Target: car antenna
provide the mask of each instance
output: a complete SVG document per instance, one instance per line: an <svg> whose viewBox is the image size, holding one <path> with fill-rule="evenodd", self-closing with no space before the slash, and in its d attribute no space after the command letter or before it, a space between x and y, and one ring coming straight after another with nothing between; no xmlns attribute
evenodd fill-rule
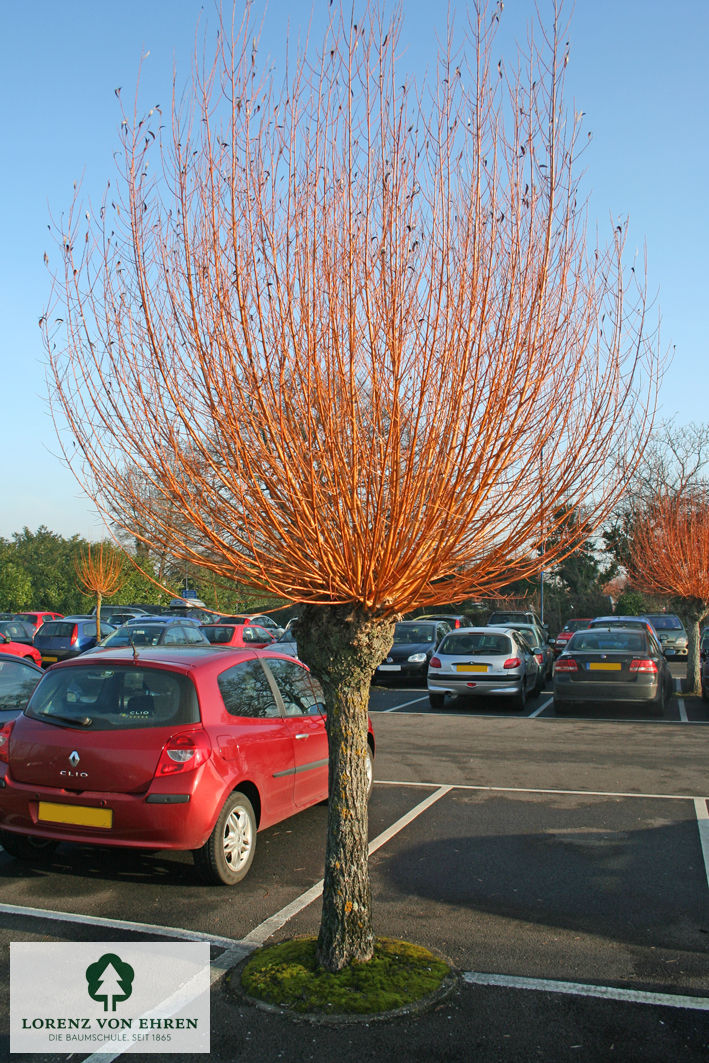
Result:
<svg viewBox="0 0 709 1063"><path fill-rule="evenodd" d="M133 652L133 659L136 660L138 659L138 655L137 646L134 641L132 632L130 632L129 637L130 644Z"/></svg>

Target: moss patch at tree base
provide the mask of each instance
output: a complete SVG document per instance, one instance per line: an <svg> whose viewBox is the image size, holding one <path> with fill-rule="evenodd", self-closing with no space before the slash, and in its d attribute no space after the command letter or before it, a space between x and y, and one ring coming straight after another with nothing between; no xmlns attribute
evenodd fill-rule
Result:
<svg viewBox="0 0 709 1063"><path fill-rule="evenodd" d="M331 1016L358 1017L389 1014L404 1009L415 1009L449 990L455 982L452 967L425 948L403 941L386 938L376 938L373 958L365 963L354 963L335 974L326 971L316 963L316 938L293 939L259 949L244 963L240 974L242 991L253 1000L305 1016L324 1018Z"/></svg>

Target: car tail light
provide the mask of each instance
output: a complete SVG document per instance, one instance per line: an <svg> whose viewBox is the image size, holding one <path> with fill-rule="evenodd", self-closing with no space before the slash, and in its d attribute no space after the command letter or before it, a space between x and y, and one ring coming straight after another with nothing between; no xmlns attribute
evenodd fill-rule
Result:
<svg viewBox="0 0 709 1063"><path fill-rule="evenodd" d="M534 655L538 665L542 666L544 663L544 656L542 653L538 653Z"/></svg>
<svg viewBox="0 0 709 1063"><path fill-rule="evenodd" d="M569 673L578 671L578 663L573 659L559 659L554 665L554 674L561 672Z"/></svg>
<svg viewBox="0 0 709 1063"><path fill-rule="evenodd" d="M511 657L506 660L503 665L503 669L512 669L520 667L522 663L521 657Z"/></svg>
<svg viewBox="0 0 709 1063"><path fill-rule="evenodd" d="M635 659L631 661L630 668L630 673L652 673L656 674L658 671L657 665L652 659Z"/></svg>
<svg viewBox="0 0 709 1063"><path fill-rule="evenodd" d="M211 755L211 745L207 733L202 729L194 731L184 732L171 736L163 749L156 772L156 776L162 776L187 771L193 771L208 760Z"/></svg>
<svg viewBox="0 0 709 1063"><path fill-rule="evenodd" d="M441 662L439 658L433 655L429 663L429 668L442 668Z"/></svg>
<svg viewBox="0 0 709 1063"><path fill-rule="evenodd" d="M4 724L0 729L0 762L9 763L9 758L8 754L9 748L9 739L13 727L14 721L11 721Z"/></svg>
<svg viewBox="0 0 709 1063"><path fill-rule="evenodd" d="M457 618L454 622L454 626L456 629L461 627L461 621L458 619Z"/></svg>
<svg viewBox="0 0 709 1063"><path fill-rule="evenodd" d="M74 646L78 645L78 625L74 625L72 633L70 643Z"/></svg>

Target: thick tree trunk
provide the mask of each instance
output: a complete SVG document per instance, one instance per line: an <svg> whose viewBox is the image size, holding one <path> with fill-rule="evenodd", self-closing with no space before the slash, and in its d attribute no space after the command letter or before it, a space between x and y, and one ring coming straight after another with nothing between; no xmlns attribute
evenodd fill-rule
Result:
<svg viewBox="0 0 709 1063"><path fill-rule="evenodd" d="M700 625L709 613L709 609L706 603L700 599L688 598L690 599L680 599L677 610L686 627L688 638L688 653L686 671L686 677L683 687L683 692L692 695L701 695Z"/></svg>
<svg viewBox="0 0 709 1063"><path fill-rule="evenodd" d="M350 606L305 606L297 623L296 634L299 655L322 683L326 698L329 747L329 802L322 914L318 943L318 961L329 971L336 972L354 961L366 961L372 956L374 941L368 861L368 820L366 763L369 691L373 669L385 658L393 640L393 621L375 618L359 608Z"/></svg>

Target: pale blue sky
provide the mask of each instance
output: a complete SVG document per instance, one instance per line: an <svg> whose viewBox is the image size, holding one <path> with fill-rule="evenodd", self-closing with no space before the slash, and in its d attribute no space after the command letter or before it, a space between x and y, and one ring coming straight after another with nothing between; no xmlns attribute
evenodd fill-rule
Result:
<svg viewBox="0 0 709 1063"><path fill-rule="evenodd" d="M90 505L60 461L44 395L43 353L38 325L50 288L42 253L51 250L48 219L70 205L75 179L97 198L111 174L119 114L114 88L132 93L141 55L149 50L142 74L142 99L148 104L169 102L173 62L187 79L198 16L213 18L211 2L196 0L1 0L3 161L0 179L3 252L0 264L0 359L3 383L0 440L5 454L0 536L42 524L63 535L102 536ZM584 159L591 224L608 225L610 215L630 218L629 255L647 245L650 287L662 311L662 345L675 347L674 361L661 389L662 413L686 421L706 422L709 320L707 175L709 171L709 2L698 0L578 0L571 21L567 103L584 112L593 138ZM445 21L446 5L423 0L403 0L404 40L416 70L435 59L435 29ZM330 0L271 0L266 16L263 46L277 53L290 25L294 36L306 25L312 9L324 16ZM506 0L499 48L524 33L534 0ZM539 0L541 11L552 9L550 0Z"/></svg>

